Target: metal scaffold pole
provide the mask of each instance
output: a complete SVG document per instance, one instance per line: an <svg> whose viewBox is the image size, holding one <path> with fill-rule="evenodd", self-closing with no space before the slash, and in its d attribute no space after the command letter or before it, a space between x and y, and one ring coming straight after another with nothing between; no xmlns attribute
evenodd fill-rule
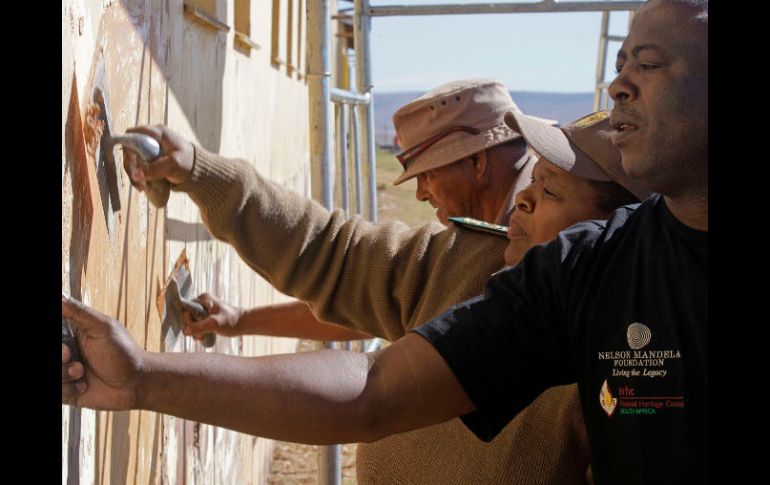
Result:
<svg viewBox="0 0 770 485"><path fill-rule="evenodd" d="M369 9L369 0L356 0L354 4L354 44L356 60L356 81L358 93L370 95L369 104L358 106L361 121L360 132L361 139L359 145L362 150L362 163L368 170L368 216L371 221L377 222L376 162L374 144L374 113L373 106L370 45L370 36L371 18L368 13Z"/></svg>
<svg viewBox="0 0 770 485"><path fill-rule="evenodd" d="M333 210L332 143L332 122L330 81L331 75L330 61L331 27L329 0L307 1L306 19L307 23L307 73L309 100L310 146L312 172L311 179L313 196L321 201L328 210ZM321 448L319 460L319 485L341 485L341 446L335 445ZM329 348L336 347L332 341L325 344Z"/></svg>

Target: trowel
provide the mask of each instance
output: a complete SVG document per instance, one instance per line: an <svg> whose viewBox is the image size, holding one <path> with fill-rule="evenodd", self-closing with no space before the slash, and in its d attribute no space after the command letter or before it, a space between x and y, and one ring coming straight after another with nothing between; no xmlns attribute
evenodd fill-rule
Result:
<svg viewBox="0 0 770 485"><path fill-rule="evenodd" d="M179 257L164 286L157 296L156 302L162 323L162 331L166 350L171 349L178 339L184 325L183 311L189 312L195 322L208 317L208 311L200 304L192 300L192 280L188 260L184 249ZM201 342L204 347L213 347L216 341L216 335L212 333L206 333Z"/></svg>

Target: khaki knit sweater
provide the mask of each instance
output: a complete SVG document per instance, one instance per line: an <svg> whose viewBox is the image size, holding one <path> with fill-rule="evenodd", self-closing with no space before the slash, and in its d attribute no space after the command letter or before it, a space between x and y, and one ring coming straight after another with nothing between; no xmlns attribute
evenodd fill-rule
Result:
<svg viewBox="0 0 770 485"><path fill-rule="evenodd" d="M507 242L504 238L431 223L414 230L398 222L375 225L357 216L346 220L342 211L329 212L319 204L260 176L248 162L221 157L196 146L194 167L189 179L174 189L187 192L200 209L202 219L214 236L232 245L247 264L279 290L310 303L317 317L393 341L459 302L482 293L486 280L504 265L503 254ZM555 484L585 483L585 473L589 463L588 444L575 384L548 389L523 411L489 444L480 441L457 419L358 446L357 473L358 483L441 484L484 484L488 483Z"/></svg>

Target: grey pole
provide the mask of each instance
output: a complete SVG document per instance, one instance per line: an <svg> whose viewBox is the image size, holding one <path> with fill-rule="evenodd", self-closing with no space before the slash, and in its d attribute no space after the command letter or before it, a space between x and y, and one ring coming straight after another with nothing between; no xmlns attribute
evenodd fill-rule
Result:
<svg viewBox="0 0 770 485"><path fill-rule="evenodd" d="M307 76L309 99L311 178L313 196L329 210L333 210L332 149L332 114L330 102L330 47L331 39L329 0L306 1L307 41Z"/></svg>
<svg viewBox="0 0 770 485"><path fill-rule="evenodd" d="M362 162L368 169L368 201L369 219L373 222L377 223L376 163L374 145L374 117L372 87L370 44L370 33L371 19L369 15L369 0L355 0L354 7L354 42L356 61L356 76L357 90L359 94L369 94L370 98L368 105L358 105L361 124L361 136Z"/></svg>
<svg viewBox="0 0 770 485"><path fill-rule="evenodd" d="M351 111L350 109L352 130L351 135L351 146L354 159L354 169L356 200L356 213L360 215L363 211L362 177L361 162L360 137L359 130L359 121L358 110L355 105Z"/></svg>
<svg viewBox="0 0 770 485"><path fill-rule="evenodd" d="M311 178L313 197L321 201L328 210L333 210L332 147L332 116L330 94L330 61L331 27L329 0L312 0L306 2L307 42L307 76L309 99ZM320 448L319 467L319 485L341 485L341 446L335 445ZM334 348L334 342L326 342L327 348Z"/></svg>
<svg viewBox="0 0 770 485"><path fill-rule="evenodd" d="M550 0L526 3L520 2L491 2L482 4L460 3L455 3L424 5L383 5L372 7L367 7L366 14L370 16L400 16L474 14L507 13L532 13L610 11L620 11L635 10L645 2L639 1L573 1L557 2Z"/></svg>
<svg viewBox="0 0 770 485"><path fill-rule="evenodd" d="M604 78L606 67L606 61L608 42L609 18L609 12L604 11L602 14L600 29L600 35L597 61L595 91L593 107L593 111L597 111L601 110L603 89L600 85L604 82Z"/></svg>
<svg viewBox="0 0 770 485"><path fill-rule="evenodd" d="M342 191L341 204L346 216L350 215L349 190L349 175L348 146L348 134L349 112L349 106L345 103L340 103L338 112L339 116L338 152L340 167L341 189Z"/></svg>

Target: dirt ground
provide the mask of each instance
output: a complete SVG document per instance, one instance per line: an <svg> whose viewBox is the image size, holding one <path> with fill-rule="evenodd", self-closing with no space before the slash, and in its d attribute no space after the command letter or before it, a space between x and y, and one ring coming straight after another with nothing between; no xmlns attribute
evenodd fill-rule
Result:
<svg viewBox="0 0 770 485"><path fill-rule="evenodd" d="M315 446L281 442L277 442L273 454L268 484L273 485L313 485L318 483L319 447ZM343 445L342 454L342 485L357 485L355 471L355 444Z"/></svg>

